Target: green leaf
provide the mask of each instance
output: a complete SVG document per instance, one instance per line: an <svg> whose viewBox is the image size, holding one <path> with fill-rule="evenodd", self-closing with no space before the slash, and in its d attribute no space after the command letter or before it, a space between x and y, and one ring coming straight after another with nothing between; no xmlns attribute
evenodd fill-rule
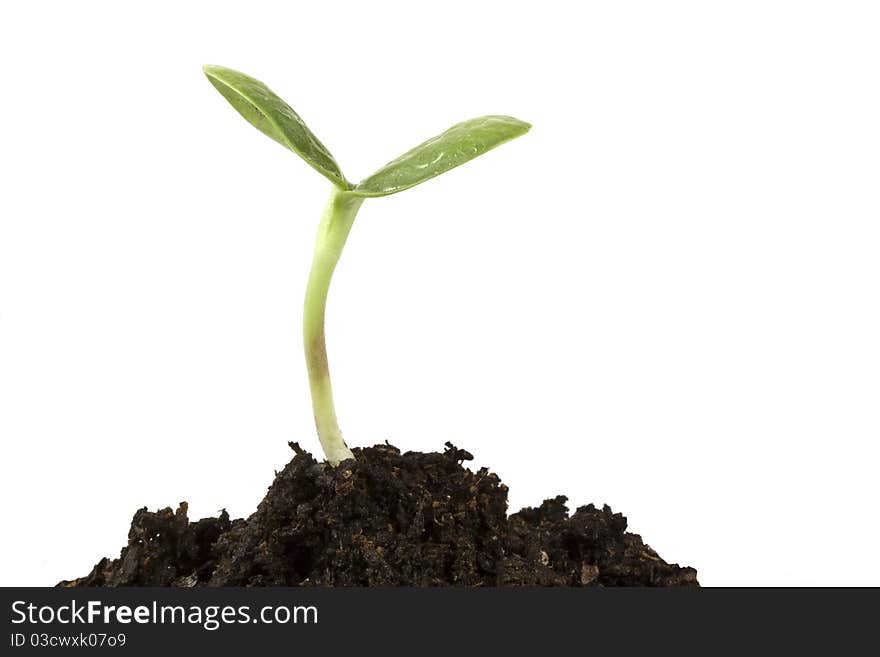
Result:
<svg viewBox="0 0 880 657"><path fill-rule="evenodd" d="M309 129L303 120L294 110L263 83L242 73L220 66L205 65L203 69L210 82L243 117L263 133L300 156L311 166L337 186L347 190L348 185L339 167L328 150Z"/></svg>
<svg viewBox="0 0 880 657"><path fill-rule="evenodd" d="M501 144L528 132L532 125L511 117L492 115L472 119L455 125L443 133L414 148L391 162L378 171L362 181L352 190L353 194L365 197L375 197L389 195L412 187L441 174L483 154Z"/></svg>

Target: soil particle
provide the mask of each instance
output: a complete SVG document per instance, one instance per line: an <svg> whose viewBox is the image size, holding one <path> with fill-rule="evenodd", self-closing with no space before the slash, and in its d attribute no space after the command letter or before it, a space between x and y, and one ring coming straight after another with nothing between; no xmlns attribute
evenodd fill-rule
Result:
<svg viewBox="0 0 880 657"><path fill-rule="evenodd" d="M462 466L472 455L447 443L445 453L404 453L387 444L355 451L356 458L332 468L291 443L296 456L276 477L262 502L249 518L231 521L225 511L218 517L189 522L185 501L173 512L169 507L154 513L141 508L133 517L128 542L117 560L102 559L86 577L62 582L58 586L685 586L698 586L695 569L666 563L637 535L626 532L627 520L607 507L583 506L570 515L563 495L507 516L507 487L486 468L474 472Z"/></svg>

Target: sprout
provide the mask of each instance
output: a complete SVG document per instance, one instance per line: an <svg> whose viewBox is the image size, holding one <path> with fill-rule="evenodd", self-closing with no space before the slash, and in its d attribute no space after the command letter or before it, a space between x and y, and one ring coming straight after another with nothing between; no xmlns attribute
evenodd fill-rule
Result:
<svg viewBox="0 0 880 657"><path fill-rule="evenodd" d="M305 296L303 320L303 338L316 426L319 439L328 462L332 465L354 457L342 438L334 407L325 342L324 321L327 295L333 273L357 213L365 198L385 196L399 192L429 180L527 132L531 125L508 116L485 116L462 122L395 159L356 185L348 182L331 154L295 111L261 82L239 72L219 66L205 66L204 71L211 83L246 120L266 135L298 155L333 184L331 195L319 225L312 267Z"/></svg>

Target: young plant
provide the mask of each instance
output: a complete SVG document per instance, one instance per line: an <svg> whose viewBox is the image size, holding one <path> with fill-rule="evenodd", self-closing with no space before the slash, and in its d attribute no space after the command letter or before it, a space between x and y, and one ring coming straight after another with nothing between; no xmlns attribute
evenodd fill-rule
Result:
<svg viewBox="0 0 880 657"><path fill-rule="evenodd" d="M405 190L456 167L528 131L530 124L507 116L484 116L460 123L400 156L357 184L348 182L331 154L293 109L261 82L237 71L218 66L204 66L204 71L210 82L245 119L266 135L298 155L333 184L332 191L319 225L312 267L305 296L303 320L303 340L316 425L319 439L328 462L334 466L346 459L354 458L342 437L334 407L325 342L324 320L327 296L332 276L359 208L366 198L385 196Z"/></svg>

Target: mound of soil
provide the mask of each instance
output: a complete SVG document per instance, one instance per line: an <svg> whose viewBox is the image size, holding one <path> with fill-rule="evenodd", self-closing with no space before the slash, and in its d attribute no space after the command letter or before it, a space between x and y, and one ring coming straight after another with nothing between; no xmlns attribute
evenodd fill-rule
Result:
<svg viewBox="0 0 880 657"><path fill-rule="evenodd" d="M473 472L461 465L473 456L447 443L445 453L404 453L389 445L354 450L357 458L334 467L317 461L293 442L294 457L274 481L255 513L246 519L231 520L225 511L218 517L189 522L185 503L153 513L141 508L133 517L128 543L117 560L102 559L86 577L62 582L58 586L553 586L698 586L695 569L666 563L638 535L626 533L627 520L607 507L581 506L570 516L563 495L546 501L540 506L507 516L507 487L486 468Z"/></svg>

